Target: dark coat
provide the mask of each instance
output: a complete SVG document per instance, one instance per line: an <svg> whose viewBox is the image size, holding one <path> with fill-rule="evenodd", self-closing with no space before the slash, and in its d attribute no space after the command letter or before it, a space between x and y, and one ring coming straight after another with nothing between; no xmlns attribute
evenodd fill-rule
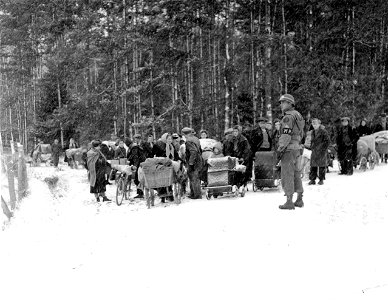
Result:
<svg viewBox="0 0 388 300"><path fill-rule="evenodd" d="M188 167L192 166L195 170L202 170L203 164L202 152L199 140L197 137L193 136L188 136L186 139L186 160Z"/></svg>
<svg viewBox="0 0 388 300"><path fill-rule="evenodd" d="M371 130L370 130L369 126L365 125L366 126L362 126L361 123L357 128L357 132L359 136L359 137L369 135L371 134Z"/></svg>
<svg viewBox="0 0 388 300"><path fill-rule="evenodd" d="M116 159L120 158L124 158L128 157L126 155L126 149L123 147L117 147L115 151L114 152L114 158Z"/></svg>
<svg viewBox="0 0 388 300"><path fill-rule="evenodd" d="M233 156L233 135L231 134L227 134L224 139L222 145L223 143L223 152L224 156Z"/></svg>
<svg viewBox="0 0 388 300"><path fill-rule="evenodd" d="M52 153L54 155L55 155L59 156L62 151L63 151L61 146L58 142L58 144L56 144L55 143L51 145Z"/></svg>
<svg viewBox="0 0 388 300"><path fill-rule="evenodd" d="M380 123L378 123L375 127L373 131L374 133L377 132L388 130L388 123L386 123L385 127Z"/></svg>
<svg viewBox="0 0 388 300"><path fill-rule="evenodd" d="M131 165L135 166L138 168L142 162L143 162L147 159L146 154L143 148L139 145L135 145L130 149L128 150L127 154L127 158L130 164Z"/></svg>
<svg viewBox="0 0 388 300"><path fill-rule="evenodd" d="M148 142L142 142L142 148L144 149L146 157L148 158L152 158L154 157L153 150L153 149L155 145L155 144L154 142L151 147L151 144Z"/></svg>
<svg viewBox="0 0 388 300"><path fill-rule="evenodd" d="M328 148L330 144L330 140L328 132L321 126L318 130L312 130L311 135L311 152L312 150L310 162L311 167L326 167L327 165L327 154Z"/></svg>
<svg viewBox="0 0 388 300"><path fill-rule="evenodd" d="M243 164L248 164L251 159L252 155L250 146L248 141L244 136L240 134L239 136L233 138L233 148L232 155L230 156L236 157L240 159L243 159Z"/></svg>
<svg viewBox="0 0 388 300"><path fill-rule="evenodd" d="M260 148L261 145L263 141L263 137L262 132L260 128L252 128L254 129L247 130L243 132L243 136L247 139L250 145L252 154L256 153Z"/></svg>
<svg viewBox="0 0 388 300"><path fill-rule="evenodd" d="M349 125L347 126L342 126L338 128L336 139L336 142L338 150L338 158L340 161L345 159L352 160L353 158L353 151L358 139L358 136L356 130Z"/></svg>
<svg viewBox="0 0 388 300"><path fill-rule="evenodd" d="M157 157L166 157L166 143L160 140L158 140L154 145L152 153L154 155ZM180 160L179 155L174 146L172 144L172 147L174 151L174 157L169 157L169 159L171 159L175 161ZM153 157L152 155L151 157Z"/></svg>

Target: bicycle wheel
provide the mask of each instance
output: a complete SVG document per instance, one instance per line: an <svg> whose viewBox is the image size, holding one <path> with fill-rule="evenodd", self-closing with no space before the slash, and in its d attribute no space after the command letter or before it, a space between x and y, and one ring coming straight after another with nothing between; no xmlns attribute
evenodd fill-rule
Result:
<svg viewBox="0 0 388 300"><path fill-rule="evenodd" d="M131 180L127 178L128 179L123 180L124 182L123 187L124 185L124 196L126 200L129 200L130 199L131 185Z"/></svg>
<svg viewBox="0 0 388 300"><path fill-rule="evenodd" d="M116 197L116 203L119 207L121 205L124 197L124 180L120 177L118 181L117 180Z"/></svg>

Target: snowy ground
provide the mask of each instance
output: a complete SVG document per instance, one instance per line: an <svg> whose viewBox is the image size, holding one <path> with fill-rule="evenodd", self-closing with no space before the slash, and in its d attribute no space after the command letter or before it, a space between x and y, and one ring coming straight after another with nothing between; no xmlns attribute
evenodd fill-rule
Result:
<svg viewBox="0 0 388 300"><path fill-rule="evenodd" d="M61 172L48 167L30 169L31 196L24 200L11 223L0 234L0 291L2 299L241 299L388 299L388 245L387 241L388 191L388 166L383 164L363 173L358 171L352 176L340 176L335 172L329 173L324 186L305 186L305 207L294 211L282 211L277 208L286 199L278 188L255 193L250 190L244 198L222 197L211 201L186 199L178 206L171 204L164 206L157 201L155 208L147 210L144 201L131 204L126 200L120 208L114 203L97 204L89 192L85 170L71 170L64 166ZM52 192L41 179L58 174L62 180ZM114 186L108 186L108 196L114 199Z"/></svg>

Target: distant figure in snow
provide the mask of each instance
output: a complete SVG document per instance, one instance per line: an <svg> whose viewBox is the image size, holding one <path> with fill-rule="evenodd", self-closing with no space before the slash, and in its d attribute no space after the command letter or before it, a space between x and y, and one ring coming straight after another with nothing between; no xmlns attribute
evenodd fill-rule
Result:
<svg viewBox="0 0 388 300"><path fill-rule="evenodd" d="M371 131L369 127L365 118L364 118L360 121L360 125L357 127L357 131L359 136L360 137L372 134L371 133Z"/></svg>
<svg viewBox="0 0 388 300"><path fill-rule="evenodd" d="M62 148L60 144L58 139L55 139L53 144L51 145L52 151L52 155L53 163L54 167L58 167L59 159L59 157L62 151Z"/></svg>
<svg viewBox="0 0 388 300"><path fill-rule="evenodd" d="M338 161L339 159L341 169L339 175L353 175L353 149L355 144L357 144L358 136L355 129L352 128L349 124L349 117L342 117L341 122L342 125L339 129L337 133L336 141L338 152Z"/></svg>

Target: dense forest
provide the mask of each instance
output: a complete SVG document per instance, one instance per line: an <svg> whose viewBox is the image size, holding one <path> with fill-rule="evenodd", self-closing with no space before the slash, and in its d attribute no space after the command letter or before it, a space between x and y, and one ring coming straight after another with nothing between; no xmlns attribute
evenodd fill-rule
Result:
<svg viewBox="0 0 388 300"><path fill-rule="evenodd" d="M388 45L388 1L383 0L170 0L0 0L0 66L1 136L3 141L17 140L30 149L36 137L50 143L55 137L66 141L71 135L82 142L97 137L108 140L112 135L130 137L136 133L152 132L157 136L166 131L176 132L186 125L198 130L207 129L212 136L220 137L225 130L235 124L254 123L259 116L266 116L271 120L281 114L277 101L283 92L295 95L297 109L308 119L317 115L327 125L346 113L355 124L363 117L374 123L379 114L388 110L387 89Z"/></svg>

